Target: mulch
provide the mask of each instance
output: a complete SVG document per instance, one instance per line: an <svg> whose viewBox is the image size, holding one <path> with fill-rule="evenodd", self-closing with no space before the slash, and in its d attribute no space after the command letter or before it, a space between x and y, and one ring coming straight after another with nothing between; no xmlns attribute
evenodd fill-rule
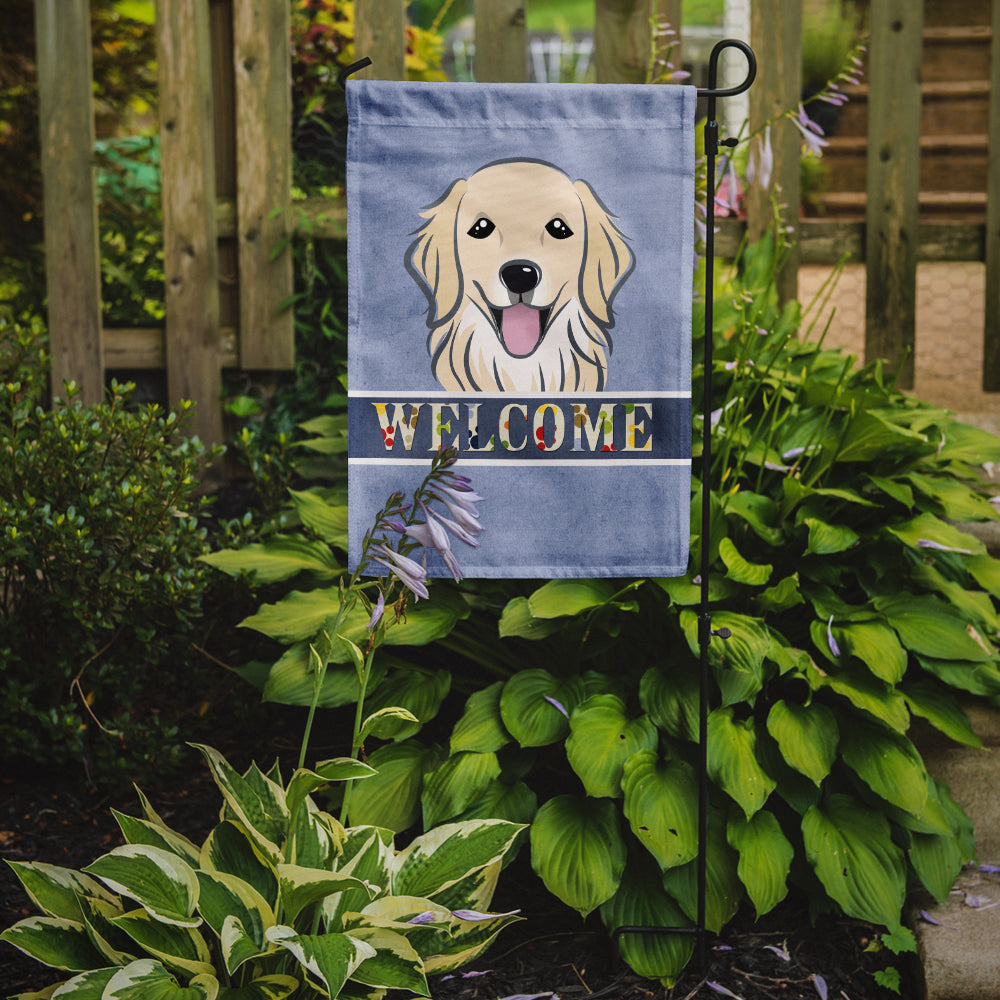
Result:
<svg viewBox="0 0 1000 1000"><path fill-rule="evenodd" d="M430 977L434 1000L497 1000L508 997L573 1000L687 1000L733 996L748 1000L767 1000L827 997L833 1000L887 1000L894 995L875 984L873 974L891 964L903 974L900 992L905 997L919 994L910 968L884 951L868 950L875 938L872 928L855 921L825 917L812 926L804 900L791 898L758 923L750 913L740 913L720 937L705 940L705 969L688 968L672 990L636 976L619 960L595 913L585 921L547 894L523 854L503 873L493 907L499 911L520 909L525 919L502 932L493 946L469 967L449 977ZM0 779L0 859L35 860L78 869L123 841L110 807L138 816L136 795L125 790L109 795L87 787L70 775L7 775ZM206 768L192 750L192 765L147 791L154 806L168 824L197 841L206 835L218 814L219 796ZM8 945L0 943L0 984L4 995L40 988L66 977L48 970ZM32 914L32 907L10 869L0 865L0 928ZM240 747L220 745L238 763Z"/></svg>

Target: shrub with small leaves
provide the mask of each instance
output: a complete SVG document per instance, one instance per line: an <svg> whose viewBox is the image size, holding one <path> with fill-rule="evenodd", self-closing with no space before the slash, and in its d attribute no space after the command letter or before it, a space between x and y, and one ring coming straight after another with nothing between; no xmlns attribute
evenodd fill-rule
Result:
<svg viewBox="0 0 1000 1000"><path fill-rule="evenodd" d="M7 761L17 758L62 763L82 757L89 768L124 767L132 759L175 749L176 735L168 721L151 710L136 719L133 702L140 690L154 706L158 681L165 684L190 661L184 639L196 625L207 576L197 557L207 550L205 531L197 521L203 502L193 499L208 455L203 444L184 433L189 404L168 415L156 406L130 408L131 386L113 384L104 403L84 407L76 387L68 383L65 398L44 409L46 363L39 325L0 323L0 612L0 743ZM158 748L146 738L159 729Z"/></svg>

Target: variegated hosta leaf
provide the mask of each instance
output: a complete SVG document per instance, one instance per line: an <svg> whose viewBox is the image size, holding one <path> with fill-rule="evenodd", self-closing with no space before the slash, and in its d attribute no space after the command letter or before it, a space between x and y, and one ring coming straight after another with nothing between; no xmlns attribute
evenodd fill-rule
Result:
<svg viewBox="0 0 1000 1000"><path fill-rule="evenodd" d="M732 918L744 896L744 890L737 874L737 857L726 841L725 822L721 814L713 810L709 814L707 828L705 926L714 933L719 933L724 925ZM662 874L663 887L677 902L692 921L696 920L698 907L697 872L698 861L696 859L682 866L672 868Z"/></svg>
<svg viewBox="0 0 1000 1000"><path fill-rule="evenodd" d="M346 889L360 889L369 893L369 898L375 894L360 879L335 871L325 871L293 865L279 864L277 869L279 878L282 908L285 919L293 921L305 907Z"/></svg>
<svg viewBox="0 0 1000 1000"><path fill-rule="evenodd" d="M110 903L103 899L87 896L81 898L84 921L93 944L105 957L105 964L123 966L140 957L138 949L132 939L122 932L113 922L115 918L122 915L124 911L120 902Z"/></svg>
<svg viewBox="0 0 1000 1000"><path fill-rule="evenodd" d="M295 812L288 842L285 846L286 861L309 868L328 869L336 868L336 860L341 850L345 835L343 826L332 816L317 809L311 799L307 799L303 807Z"/></svg>
<svg viewBox="0 0 1000 1000"><path fill-rule="evenodd" d="M622 795L621 787L623 767L627 759L639 750L654 750L658 741L658 731L649 717L644 715L630 720L625 712L625 704L617 695L592 695L572 712L570 723L571 734L566 742L566 754L571 767L581 780L588 796L618 798Z"/></svg>
<svg viewBox="0 0 1000 1000"><path fill-rule="evenodd" d="M532 866L552 893L585 916L615 893L625 867L626 849L620 830L617 806L609 800L562 795L550 799L541 806L532 825L530 834Z"/></svg>
<svg viewBox="0 0 1000 1000"><path fill-rule="evenodd" d="M548 745L564 738L569 730L569 716L585 694L580 677L560 679L543 669L529 669L518 672L505 683L500 700L501 718L506 729L523 747Z"/></svg>
<svg viewBox="0 0 1000 1000"><path fill-rule="evenodd" d="M174 976L158 962L150 959L141 959L116 972L105 988L101 1000L216 1000L219 994L219 982L210 974L196 976L187 987L180 986Z"/></svg>
<svg viewBox="0 0 1000 1000"><path fill-rule="evenodd" d="M51 987L43 993L21 994L11 1000L34 998L51 997L57 1000L101 1000L106 986L119 970L120 967L109 967L89 971L73 977L60 985L53 991Z"/></svg>
<svg viewBox="0 0 1000 1000"><path fill-rule="evenodd" d="M821 803L810 808L803 819L802 827L806 856L826 890L848 916L882 925L892 925L899 922L905 891L905 866L901 849L893 843L888 822L882 813L865 806L847 794L831 794Z"/></svg>
<svg viewBox="0 0 1000 1000"><path fill-rule="evenodd" d="M375 950L375 955L363 961L351 975L351 979L368 986L389 989L404 989L422 996L430 996L421 957L403 935L389 929L369 926L360 926L350 932L352 938L366 942Z"/></svg>
<svg viewBox="0 0 1000 1000"><path fill-rule="evenodd" d="M461 752L450 756L434 771L426 775L421 799L424 826L429 828L454 818L480 797L491 783L499 777L501 770L495 752Z"/></svg>
<svg viewBox="0 0 1000 1000"><path fill-rule="evenodd" d="M377 773L373 767L353 758L336 758L319 763L313 770L303 768L296 770L289 783L285 795L286 806L289 813L294 815L306 798L318 789L333 781L351 780L372 777Z"/></svg>
<svg viewBox="0 0 1000 1000"><path fill-rule="evenodd" d="M232 821L224 821L215 827L201 848L200 868L205 871L217 871L234 876L251 885L273 907L277 906L278 890L277 875L273 866L250 836L243 825Z"/></svg>
<svg viewBox="0 0 1000 1000"><path fill-rule="evenodd" d="M839 731L833 712L826 706L815 701L806 706L778 699L772 706L766 722L768 731L778 744L783 758L792 767L809 778L818 786L830 772L835 758L839 737Z"/></svg>
<svg viewBox="0 0 1000 1000"><path fill-rule="evenodd" d="M743 721L734 720L732 706L713 710L708 718L707 762L709 777L739 804L748 818L761 808L777 784L758 763L756 752L756 736L753 717Z"/></svg>
<svg viewBox="0 0 1000 1000"><path fill-rule="evenodd" d="M506 856L486 866L478 869L434 895L434 900L452 911L465 908L484 911L489 909L496 889L500 873L506 859Z"/></svg>
<svg viewBox="0 0 1000 1000"><path fill-rule="evenodd" d="M510 848L522 826L501 820L482 820L447 824L419 836L394 858L391 879L391 891L395 894L412 895L432 898L465 877L500 860Z"/></svg>
<svg viewBox="0 0 1000 1000"><path fill-rule="evenodd" d="M114 918L111 922L123 931L143 949L171 968L179 969L189 975L207 974L212 972L211 956L204 938L199 932L191 928L162 923L151 917L145 910L138 909Z"/></svg>
<svg viewBox="0 0 1000 1000"><path fill-rule="evenodd" d="M391 832L372 827L353 827L348 830L337 868L341 874L353 876L366 884L367 888L348 889L323 899L322 906L324 923L326 930L343 930L342 919L344 914L351 911L358 912L370 903L371 891L384 892L389 886L392 850Z"/></svg>
<svg viewBox="0 0 1000 1000"><path fill-rule="evenodd" d="M647 750L635 754L625 762L622 784L624 795L624 813L636 837L657 861L662 870L686 863L696 856L698 851L697 782L691 767L684 762L673 760L661 761L653 750Z"/></svg>
<svg viewBox="0 0 1000 1000"><path fill-rule="evenodd" d="M269 941L289 951L308 974L311 979L327 990L330 996L337 996L347 980L364 961L375 956L375 949L365 942L342 933L332 933L320 935L298 935L290 926L276 925L266 932Z"/></svg>
<svg viewBox="0 0 1000 1000"><path fill-rule="evenodd" d="M620 927L648 926L657 927L688 927L692 924L675 901L663 889L656 866L651 859L644 859L638 855L630 859L617 892L600 907L600 914L607 931L613 932ZM688 934L625 934L619 937L619 948L621 956L635 972L642 976L657 980L671 987L692 956L695 936Z"/></svg>
<svg viewBox="0 0 1000 1000"><path fill-rule="evenodd" d="M198 847L187 838L164 826L150 821L129 816L113 809L111 810L127 842L131 844L142 844L159 848L173 853L193 867L197 866L200 852Z"/></svg>
<svg viewBox="0 0 1000 1000"><path fill-rule="evenodd" d="M116 848L86 867L84 871L97 876L113 891L136 901L153 917L164 923L185 927L196 927L202 921L195 913L199 891L198 880L192 867L172 852L143 844L128 844Z"/></svg>
<svg viewBox="0 0 1000 1000"><path fill-rule="evenodd" d="M80 896L89 896L113 903L117 900L96 879L74 870L38 862L8 861L9 865L32 901L45 915L79 921L83 916L79 900Z"/></svg>
<svg viewBox="0 0 1000 1000"><path fill-rule="evenodd" d="M275 916L270 905L250 884L226 873L198 871L200 894L198 908L207 923L221 940L227 920L237 920L240 928L231 928L229 932L230 941L249 938L254 950L252 954L258 954L267 949L264 934L267 927L275 925ZM245 955L246 947L240 942L239 949L239 960L230 965L230 958L235 956L232 948L226 948L227 971L233 975L238 965L252 955Z"/></svg>
<svg viewBox="0 0 1000 1000"><path fill-rule="evenodd" d="M788 894L787 879L795 850L783 833L775 816L766 810L760 810L750 820L737 816L728 823L727 838L730 845L739 852L738 874L759 917L768 912Z"/></svg>
<svg viewBox="0 0 1000 1000"><path fill-rule="evenodd" d="M503 687L503 681L499 681L471 695L468 699L462 716L455 725L451 736L450 749L452 754L462 751L495 752L510 742L511 736L503 725L500 708L500 697Z"/></svg>
<svg viewBox="0 0 1000 1000"><path fill-rule="evenodd" d="M218 996L217 1000L284 1000L292 995L300 986L300 981L292 976L277 974L273 974L260 977L247 984L237 987L223 987Z"/></svg>
<svg viewBox="0 0 1000 1000"><path fill-rule="evenodd" d="M289 817L283 789L258 771L251 769L247 776L240 776L217 750L204 745L192 744L202 752L208 762L215 781L228 807L234 815L248 830L265 855L273 864L280 859L279 845L286 835Z"/></svg>
<svg viewBox="0 0 1000 1000"><path fill-rule="evenodd" d="M95 949L82 923L64 918L35 916L20 921L0 933L0 941L5 941L42 963L54 968L75 972L101 967L107 963Z"/></svg>
<svg viewBox="0 0 1000 1000"><path fill-rule="evenodd" d="M475 919L467 919L465 915L470 912L465 910L452 910L454 920L450 932L424 960L424 967L427 974L439 974L455 970L474 960L485 951L504 927L521 919L516 911L500 914L477 914Z"/></svg>

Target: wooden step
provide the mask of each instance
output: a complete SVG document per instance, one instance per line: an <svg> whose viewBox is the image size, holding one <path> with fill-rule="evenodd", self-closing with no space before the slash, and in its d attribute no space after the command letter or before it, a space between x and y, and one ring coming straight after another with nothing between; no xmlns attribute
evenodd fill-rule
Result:
<svg viewBox="0 0 1000 1000"><path fill-rule="evenodd" d="M922 84L921 135L942 135L958 132L968 134L988 131L989 97L989 80L937 81ZM869 86L863 83L846 89L850 101L842 108L835 134L839 136L867 135Z"/></svg>
<svg viewBox="0 0 1000 1000"><path fill-rule="evenodd" d="M920 188L929 191L985 191L987 184L988 160L988 144L986 135L922 136L920 140ZM828 164L830 185L833 191L862 191L866 185L868 144L866 136L832 136L824 152L824 158Z"/></svg>
<svg viewBox="0 0 1000 1000"><path fill-rule="evenodd" d="M944 26L925 28L923 35L923 51L920 76L925 83L966 80L988 80L990 75L990 50L992 31L989 25L976 25L968 27Z"/></svg>
<svg viewBox="0 0 1000 1000"><path fill-rule="evenodd" d="M946 219L950 221L957 221L981 223L985 217L986 201L986 192L919 192L919 210L921 219L930 220ZM848 192L830 192L819 196L815 199L825 217L860 220L865 220L867 197L863 191Z"/></svg>

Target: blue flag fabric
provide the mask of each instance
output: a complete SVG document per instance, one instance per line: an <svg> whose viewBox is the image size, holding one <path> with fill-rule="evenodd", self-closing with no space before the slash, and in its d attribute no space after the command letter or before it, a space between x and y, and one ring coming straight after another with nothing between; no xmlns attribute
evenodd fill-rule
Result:
<svg viewBox="0 0 1000 1000"><path fill-rule="evenodd" d="M694 219L694 87L667 86L401 83L348 81L349 474L350 562L354 568L373 517L393 491L413 492L429 469L431 456L441 445L458 447L457 465L481 496L479 546L460 552L462 569L470 578L674 576L687 572L691 443L691 315ZM447 575L443 562L430 552L428 574Z"/></svg>

